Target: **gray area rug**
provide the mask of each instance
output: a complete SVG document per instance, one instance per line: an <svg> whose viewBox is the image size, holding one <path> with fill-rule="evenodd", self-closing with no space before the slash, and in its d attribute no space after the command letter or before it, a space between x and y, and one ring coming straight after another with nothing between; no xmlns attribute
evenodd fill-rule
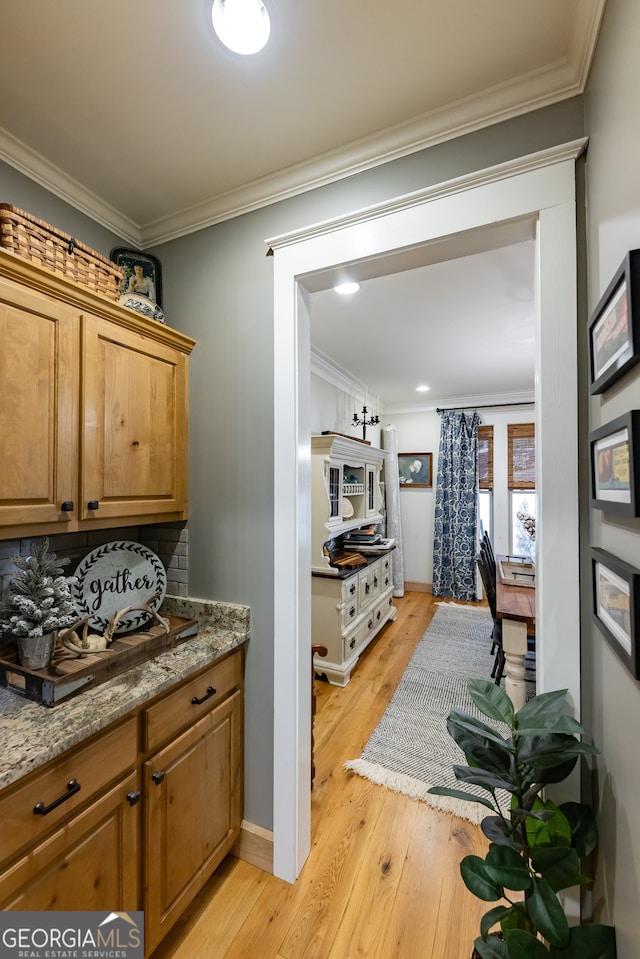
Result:
<svg viewBox="0 0 640 959"><path fill-rule="evenodd" d="M492 625L491 613L484 607L464 606L453 603L441 603L413 655L390 703L359 758L346 763L345 767L374 782L478 824L489 811L480 804L427 794L429 787L435 785L474 790L486 797L486 792L457 782L452 770L454 764L465 765L464 755L447 732L446 721L452 707L461 709L500 729L500 724L491 722L479 713L468 695L466 684L468 678L490 678L493 661L490 653Z"/></svg>

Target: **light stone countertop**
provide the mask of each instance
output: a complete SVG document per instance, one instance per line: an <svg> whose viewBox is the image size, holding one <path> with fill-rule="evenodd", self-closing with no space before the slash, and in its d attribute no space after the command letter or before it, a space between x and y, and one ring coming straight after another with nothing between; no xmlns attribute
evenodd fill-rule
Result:
<svg viewBox="0 0 640 959"><path fill-rule="evenodd" d="M100 685L84 691L50 708L24 698L0 686L0 789L7 786L106 727L138 706L148 701L247 641L249 637L250 616L248 607L212 601L166 597L161 610L197 620L199 634Z"/></svg>

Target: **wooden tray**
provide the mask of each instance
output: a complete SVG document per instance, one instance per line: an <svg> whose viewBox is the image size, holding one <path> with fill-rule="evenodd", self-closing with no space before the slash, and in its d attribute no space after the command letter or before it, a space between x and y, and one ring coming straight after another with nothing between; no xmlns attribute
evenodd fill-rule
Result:
<svg viewBox="0 0 640 959"><path fill-rule="evenodd" d="M197 634L196 620L161 614L169 620L169 632L163 632L161 626L153 626L147 631L139 631L127 635L117 636L106 651L99 653L88 653L85 657L70 659L58 659L55 655L52 665L39 670L32 670L19 664L15 646L0 648L0 684L23 697L52 707L64 699L88 688L98 685L180 643Z"/></svg>

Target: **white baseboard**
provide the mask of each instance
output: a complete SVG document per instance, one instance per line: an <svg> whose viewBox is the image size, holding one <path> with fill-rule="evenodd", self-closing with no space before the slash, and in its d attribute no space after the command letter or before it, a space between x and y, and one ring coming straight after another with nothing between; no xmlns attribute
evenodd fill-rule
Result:
<svg viewBox="0 0 640 959"><path fill-rule="evenodd" d="M231 851L232 855L257 867L268 873L273 875L273 832L243 819L241 827L239 838Z"/></svg>

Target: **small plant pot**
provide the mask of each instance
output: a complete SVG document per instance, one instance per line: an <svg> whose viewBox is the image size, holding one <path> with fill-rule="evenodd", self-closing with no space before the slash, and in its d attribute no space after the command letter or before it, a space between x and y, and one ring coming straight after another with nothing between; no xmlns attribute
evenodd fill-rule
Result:
<svg viewBox="0 0 640 959"><path fill-rule="evenodd" d="M44 668L50 664L52 659L56 640L56 632L52 632L39 637L17 637L17 644L18 655L21 665L34 670Z"/></svg>

